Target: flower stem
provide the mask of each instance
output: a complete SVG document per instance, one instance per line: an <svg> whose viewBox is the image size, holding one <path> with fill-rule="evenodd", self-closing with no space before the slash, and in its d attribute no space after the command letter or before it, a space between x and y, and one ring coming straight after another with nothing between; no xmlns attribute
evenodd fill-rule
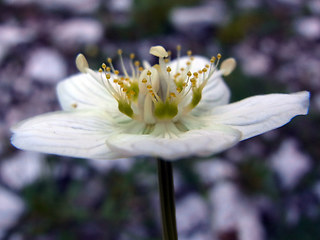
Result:
<svg viewBox="0 0 320 240"><path fill-rule="evenodd" d="M165 161L158 158L158 174L159 190L161 209L162 220L162 224L163 240L177 240L178 238L177 234L176 221L175 208L174 191L174 187L172 167L171 162Z"/></svg>

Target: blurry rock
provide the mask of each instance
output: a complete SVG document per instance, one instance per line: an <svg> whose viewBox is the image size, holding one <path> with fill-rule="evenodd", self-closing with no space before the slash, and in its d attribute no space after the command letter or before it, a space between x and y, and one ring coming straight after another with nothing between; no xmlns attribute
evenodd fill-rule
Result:
<svg viewBox="0 0 320 240"><path fill-rule="evenodd" d="M215 233L221 232L225 232L234 231L237 225L238 205L241 199L237 187L232 183L224 182L219 183L210 190L209 195L210 204L212 207L213 214L212 215L213 219L212 220L212 227Z"/></svg>
<svg viewBox="0 0 320 240"><path fill-rule="evenodd" d="M4 234L6 230L12 226L22 213L24 211L25 207L23 202L22 199L1 187L0 188L0 239L3 234Z"/></svg>
<svg viewBox="0 0 320 240"><path fill-rule="evenodd" d="M271 158L271 165L274 170L278 175L280 179L282 186L287 189L292 189L299 181L311 168L311 163L310 158L298 150L297 143L295 140L289 139L283 142L278 150Z"/></svg>
<svg viewBox="0 0 320 240"><path fill-rule="evenodd" d="M32 41L35 37L35 31L29 28L26 28L15 25L9 24L2 24L4 25L0 25L0 63L1 63L3 59L9 51L11 47L13 47L19 44L26 43Z"/></svg>
<svg viewBox="0 0 320 240"><path fill-rule="evenodd" d="M196 232L198 233L191 234L187 236L181 235L183 236L179 235L179 240L219 240L217 239L212 237L209 233L201 232Z"/></svg>
<svg viewBox="0 0 320 240"><path fill-rule="evenodd" d="M133 4L133 0L109 0L111 1L107 1L106 4L107 7L111 9L110 10L118 12L129 12L131 9Z"/></svg>
<svg viewBox="0 0 320 240"><path fill-rule="evenodd" d="M240 65L245 73L246 74L250 76L261 76L269 72L271 68L271 61L269 56L268 55L258 51L255 48L251 47L255 44L256 40L254 39L248 39L243 42L237 46L236 45L235 52L236 58L240 60ZM262 49L263 52L267 49Z"/></svg>
<svg viewBox="0 0 320 240"><path fill-rule="evenodd" d="M241 64L243 70L247 75L254 76L261 76L265 74L269 71L271 67L271 63L270 59L267 55L258 53L254 53L246 56L242 59Z"/></svg>
<svg viewBox="0 0 320 240"><path fill-rule="evenodd" d="M320 181L317 181L314 186L313 189L313 191L316 195L319 200L320 200Z"/></svg>
<svg viewBox="0 0 320 240"><path fill-rule="evenodd" d="M315 103L311 105L315 106L318 111L320 111L320 93L316 93L318 94L315 94L313 98L313 103Z"/></svg>
<svg viewBox="0 0 320 240"><path fill-rule="evenodd" d="M92 19L80 18L76 18L61 23L56 26L52 31L51 37L55 43L63 48L70 49L77 49L80 45L85 44L89 45L97 43L102 38L103 34L103 26L97 21Z"/></svg>
<svg viewBox="0 0 320 240"><path fill-rule="evenodd" d="M277 4L276 2L289 5L294 6L300 6L303 2L305 0L276 0L275 3L276 4Z"/></svg>
<svg viewBox="0 0 320 240"><path fill-rule="evenodd" d="M12 157L3 160L1 166L0 171L3 181L9 186L14 189L18 190L29 184L30 184L40 177L40 176L44 174L44 166L45 168L44 162L43 155L39 153L19 151L17 154Z"/></svg>
<svg viewBox="0 0 320 240"><path fill-rule="evenodd" d="M4 25L0 25L0 45L5 45L14 46L18 44L29 42L34 39L35 35L35 34L34 30L10 24L2 24Z"/></svg>
<svg viewBox="0 0 320 240"><path fill-rule="evenodd" d="M311 40L315 40L320 38L320 18L316 17L306 17L304 18L298 19L295 23L295 28L297 32L298 33L302 36L306 38Z"/></svg>
<svg viewBox="0 0 320 240"><path fill-rule="evenodd" d="M264 233L262 225L260 221L259 216L257 209L254 204L250 204L242 197L237 188L235 184L227 182L221 182L211 189L209 195L210 203L212 207L213 211L212 218L212 229L215 235L219 236L219 239L259 240L264 240Z"/></svg>
<svg viewBox="0 0 320 240"><path fill-rule="evenodd" d="M196 229L202 228L207 225L208 219L208 210L204 200L201 196L195 194L191 194L176 203L176 211L177 225L178 235L187 235L192 232Z"/></svg>
<svg viewBox="0 0 320 240"><path fill-rule="evenodd" d="M251 9L259 7L261 4L261 0L244 0L240 1L236 1L237 6L243 9Z"/></svg>
<svg viewBox="0 0 320 240"><path fill-rule="evenodd" d="M320 12L320 1L318 0L312 0L308 1L308 6L309 10L315 14L318 14L319 16Z"/></svg>
<svg viewBox="0 0 320 240"><path fill-rule="evenodd" d="M212 184L219 180L222 180L228 178L232 178L236 176L236 170L233 165L232 165L228 162L222 159L211 159L209 160L203 161L196 163L195 168L201 180L206 184Z"/></svg>
<svg viewBox="0 0 320 240"><path fill-rule="evenodd" d="M260 221L259 213L258 212L256 208L250 204L246 203L245 203L240 206L239 210L238 221L238 234L239 240L261 240L265 239L265 235L263 227Z"/></svg>
<svg viewBox="0 0 320 240"><path fill-rule="evenodd" d="M16 5L25 5L33 3L38 4L43 7L49 9L66 10L79 13L91 13L96 10L99 6L100 2L100 0L67 0L69 1L61 0L5 0L3 1L7 4Z"/></svg>
<svg viewBox="0 0 320 240"><path fill-rule="evenodd" d="M195 31L201 30L201 28L221 24L226 21L227 14L226 13L226 9L224 3L220 1L215 1L210 4L201 6L191 7L181 7L173 9L170 15L170 19L175 28L183 32L188 32L193 35Z"/></svg>
<svg viewBox="0 0 320 240"><path fill-rule="evenodd" d="M123 159L107 160L99 160L89 159L87 160L89 165L90 165L98 171L101 172L107 172L111 170L111 169L115 169L125 172L129 171L133 165L135 161L134 159L126 158L121 158Z"/></svg>
<svg viewBox="0 0 320 240"><path fill-rule="evenodd" d="M42 82L51 84L63 79L66 75L67 71L67 66L65 61L61 54L53 49L47 48L40 48L31 52L31 55L26 63L25 71L25 75L28 77Z"/></svg>
<svg viewBox="0 0 320 240"><path fill-rule="evenodd" d="M66 9L73 12L82 13L91 13L98 9L98 8L100 4L100 0L67 0L69 1L63 0L34 0L43 7L50 9L55 9L64 10Z"/></svg>

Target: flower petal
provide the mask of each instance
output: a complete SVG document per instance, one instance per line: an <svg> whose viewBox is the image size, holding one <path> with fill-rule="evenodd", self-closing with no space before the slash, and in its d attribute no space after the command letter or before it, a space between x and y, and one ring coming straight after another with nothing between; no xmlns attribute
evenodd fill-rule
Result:
<svg viewBox="0 0 320 240"><path fill-rule="evenodd" d="M111 158L114 154L111 153L105 142L112 131L111 125L111 121L106 113L94 111L75 111L71 112L56 112L37 116L19 123L12 128L13 134L11 141L13 145L20 149L68 156L88 158Z"/></svg>
<svg viewBox="0 0 320 240"><path fill-rule="evenodd" d="M112 151L119 152L127 157L134 156L147 156L160 157L167 160L174 160L180 158L194 156L208 156L212 154L220 152L236 144L241 139L241 134L238 130L225 126L216 125L209 128L200 130L192 130L181 134L175 138L169 138L157 137L150 135L119 134L111 136L107 141L107 144Z"/></svg>
<svg viewBox="0 0 320 240"><path fill-rule="evenodd" d="M242 140L255 136L284 125L297 115L303 115L307 114L309 105L309 92L305 91L289 94L271 94L251 97L228 105L216 107L213 111L211 120L215 123L225 124L234 128L242 132Z"/></svg>
<svg viewBox="0 0 320 240"><path fill-rule="evenodd" d="M103 87L88 73L83 73L74 75L59 83L57 87L57 93L59 101L63 110L71 110L78 109L82 110L87 109L102 108L108 111L115 111L117 108L117 103L115 99L111 96L107 90Z"/></svg>

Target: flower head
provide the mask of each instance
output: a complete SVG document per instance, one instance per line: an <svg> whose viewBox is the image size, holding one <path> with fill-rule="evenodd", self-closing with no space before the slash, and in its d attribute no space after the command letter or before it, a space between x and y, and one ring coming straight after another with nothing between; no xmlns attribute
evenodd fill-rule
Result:
<svg viewBox="0 0 320 240"><path fill-rule="evenodd" d="M160 59L158 64L151 66L145 61L141 67L140 61L135 61L134 53L130 55L130 72L126 69L122 57L122 50L118 50L121 67L121 71L115 69L111 59L107 58L107 63L103 63L97 72L90 69L87 61L83 55L79 54L76 59L76 65L81 73L73 76L60 83L57 88L58 97L63 111L41 115L22 122L12 128L13 133L12 144L22 149L78 157L104 159L137 156L155 156L170 160L194 155L199 156L205 156L220 152L232 146L238 142L281 126L288 122L292 117L302 114L307 114L309 102L309 93L305 91L291 94L273 94L252 97L229 105L230 92L222 78L232 72L236 65L235 59L231 58L225 60L220 64L221 55L214 56L210 59L192 55L191 51L187 51L187 56L181 58L179 45L176 60L171 61L171 53L167 51L161 46L150 47L150 53Z"/></svg>

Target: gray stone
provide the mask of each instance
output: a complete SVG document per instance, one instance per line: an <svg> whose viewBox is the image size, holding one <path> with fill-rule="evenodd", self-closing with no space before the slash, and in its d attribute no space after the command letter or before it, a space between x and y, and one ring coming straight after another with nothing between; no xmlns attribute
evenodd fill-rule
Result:
<svg viewBox="0 0 320 240"><path fill-rule="evenodd" d="M34 79L41 82L52 84L58 81L63 79L66 75L67 71L67 66L65 61L61 54L55 50L50 48L39 48L33 51L32 51L26 63L25 70L25 75L30 78Z"/></svg>
<svg viewBox="0 0 320 240"><path fill-rule="evenodd" d="M292 189L306 173L310 170L311 166L311 162L309 156L299 151L297 142L292 139L288 139L283 141L279 148L277 152L272 155L270 161L271 166L280 178L282 186L287 189Z"/></svg>

